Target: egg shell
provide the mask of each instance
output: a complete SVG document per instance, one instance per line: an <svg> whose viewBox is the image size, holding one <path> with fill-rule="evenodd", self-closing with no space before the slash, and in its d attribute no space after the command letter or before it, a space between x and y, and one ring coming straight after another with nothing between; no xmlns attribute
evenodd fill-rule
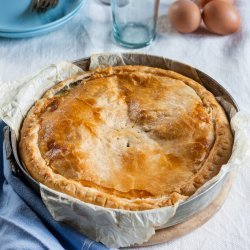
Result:
<svg viewBox="0 0 250 250"><path fill-rule="evenodd" d="M189 33L195 31L199 26L201 22L201 13L199 7L193 2L189 0L180 0L175 2L169 7L168 13L169 19L175 29L183 33Z"/></svg>
<svg viewBox="0 0 250 250"><path fill-rule="evenodd" d="M233 4L234 1L232 0L200 0L199 2L201 7L203 7L208 3L212 1L223 1L227 2L231 4Z"/></svg>
<svg viewBox="0 0 250 250"><path fill-rule="evenodd" d="M226 2L222 1L211 1L204 7L202 15L203 20L206 26L209 31L217 34L224 35L230 34L235 32L239 29L241 24L240 15L237 9L232 5Z"/></svg>

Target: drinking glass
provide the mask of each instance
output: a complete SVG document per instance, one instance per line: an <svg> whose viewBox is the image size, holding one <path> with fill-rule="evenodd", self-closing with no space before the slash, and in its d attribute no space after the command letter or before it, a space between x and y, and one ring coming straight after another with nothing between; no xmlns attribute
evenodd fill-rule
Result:
<svg viewBox="0 0 250 250"><path fill-rule="evenodd" d="M158 12L159 0L111 0L112 9L113 27L113 35L116 41L121 45L125 47L132 48L138 48L146 46L150 44L154 40L156 33L156 28Z"/></svg>

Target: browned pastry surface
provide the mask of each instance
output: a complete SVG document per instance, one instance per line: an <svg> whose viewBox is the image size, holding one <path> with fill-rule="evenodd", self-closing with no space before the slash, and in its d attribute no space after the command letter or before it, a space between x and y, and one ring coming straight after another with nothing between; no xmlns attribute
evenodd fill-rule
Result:
<svg viewBox="0 0 250 250"><path fill-rule="evenodd" d="M227 162L231 154L233 140L228 121L224 112L211 93L198 83L175 72L142 66L120 66L87 72L81 75L58 84L50 90L31 108L24 121L21 132L20 151L23 162L33 177L38 181L56 190L66 193L83 201L107 207L131 210L145 210L170 205L193 194L203 184L217 174L223 164Z"/></svg>

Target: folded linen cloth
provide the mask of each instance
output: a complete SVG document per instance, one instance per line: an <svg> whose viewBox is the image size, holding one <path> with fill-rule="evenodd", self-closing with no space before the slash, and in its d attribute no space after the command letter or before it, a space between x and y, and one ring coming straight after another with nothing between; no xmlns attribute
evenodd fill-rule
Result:
<svg viewBox="0 0 250 250"><path fill-rule="evenodd" d="M38 194L18 178L13 175L6 159L5 149L3 146L3 131L4 123L0 121L0 226L1 250L10 249L23 249L27 250L32 249L51 249L56 250L67 249L74 250L79 249L102 250L107 249L105 246L89 239L85 236L70 228L54 220L47 210Z"/></svg>

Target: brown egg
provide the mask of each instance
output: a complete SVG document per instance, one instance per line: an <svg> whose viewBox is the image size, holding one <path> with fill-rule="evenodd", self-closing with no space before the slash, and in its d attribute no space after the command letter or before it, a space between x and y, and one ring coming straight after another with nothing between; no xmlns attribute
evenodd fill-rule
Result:
<svg viewBox="0 0 250 250"><path fill-rule="evenodd" d="M212 32L217 34L224 35L230 34L236 32L240 27L241 22L240 17L240 15L237 9L232 5L223 1L210 1L204 8L202 15L203 20L208 30Z"/></svg>
<svg viewBox="0 0 250 250"><path fill-rule="evenodd" d="M199 26L201 22L201 14L199 9L197 5L191 1L189 0L180 0L178 1L177 1L171 5L168 11L168 14L170 21L176 30L183 33L187 33L195 31Z"/></svg>
<svg viewBox="0 0 250 250"><path fill-rule="evenodd" d="M199 2L201 7L203 7L208 3L212 1L223 1L233 4L234 1L232 0L200 0Z"/></svg>

